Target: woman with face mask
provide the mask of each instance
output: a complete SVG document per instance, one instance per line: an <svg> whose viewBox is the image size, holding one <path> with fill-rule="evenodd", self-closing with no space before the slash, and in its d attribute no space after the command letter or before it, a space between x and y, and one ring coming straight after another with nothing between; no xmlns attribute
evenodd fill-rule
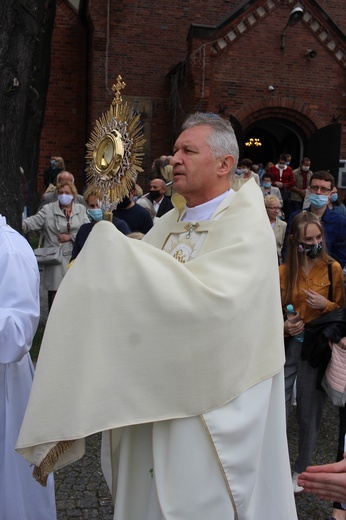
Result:
<svg viewBox="0 0 346 520"><path fill-rule="evenodd" d="M62 248L62 263L57 265L43 266L43 286L48 292L48 308L50 309L57 290L66 272L71 255L75 238L80 226L84 223L89 222L85 207L74 202L77 194L76 186L70 182L64 182L57 185L58 197L58 201L47 204L35 215L27 218L23 221L23 232L36 231L40 231L40 243L41 247L47 247L58 246Z"/></svg>
<svg viewBox="0 0 346 520"><path fill-rule="evenodd" d="M57 182L57 176L61 171L65 170L65 166L64 159L61 157L56 156L52 156L50 160L50 165L44 172L44 183L46 192L50 192L55 190L55 186Z"/></svg>
<svg viewBox="0 0 346 520"><path fill-rule="evenodd" d="M346 208L345 204L340 201L338 197L338 191L336 186L334 186L330 193L328 205L329 209L333 210L337 213L339 213L342 215L346 217Z"/></svg>
<svg viewBox="0 0 346 520"><path fill-rule="evenodd" d="M91 231L95 225L103 219L103 213L100 202L92 187L89 187L84 194L84 199L87 205L87 212L90 222L81 226L76 236L74 243L70 262L74 261L82 249ZM131 231L126 222L113 216L112 221L119 231L126 235L130 234Z"/></svg>
<svg viewBox="0 0 346 520"><path fill-rule="evenodd" d="M296 379L297 391L297 417L299 429L299 435L298 456L294 464L292 481L294 493L299 493L304 490L297 483L298 474L304 471L311 463L319 429L324 405L327 397L324 392L316 388L318 375L318 368L313 368L308 362L301 359L302 342L297 339L297 335L303 332L306 324L326 313L344 305L344 286L343 273L340 264L327 255L325 246L321 221L311 212L303 211L294 217L291 224L286 261L279 267L282 304L285 316L284 327L286 357L285 370L286 415L288 420L294 383ZM286 314L286 306L292 304L300 319L289 321Z"/></svg>
<svg viewBox="0 0 346 520"><path fill-rule="evenodd" d="M264 172L262 179L262 184L261 189L264 197L268 196L269 195L273 195L277 197L279 199L280 203L280 207L282 207L283 203L280 190L277 187L273 186L274 180L274 176L269 172Z"/></svg>

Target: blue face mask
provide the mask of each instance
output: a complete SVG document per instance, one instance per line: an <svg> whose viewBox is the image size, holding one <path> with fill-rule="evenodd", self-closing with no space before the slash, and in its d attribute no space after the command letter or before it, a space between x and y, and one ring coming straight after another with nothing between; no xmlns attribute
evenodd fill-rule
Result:
<svg viewBox="0 0 346 520"><path fill-rule="evenodd" d="M271 183L269 182L263 182L263 187L266 188L270 188L271 187Z"/></svg>
<svg viewBox="0 0 346 520"><path fill-rule="evenodd" d="M337 201L338 199L338 193L333 193L330 198L331 202L333 203Z"/></svg>
<svg viewBox="0 0 346 520"><path fill-rule="evenodd" d="M53 168L55 167L55 160L51 160L50 163Z"/></svg>
<svg viewBox="0 0 346 520"><path fill-rule="evenodd" d="M103 214L102 209L98 208L91 208L87 210L87 212L91 219L97 222L102 220L103 216Z"/></svg>
<svg viewBox="0 0 346 520"><path fill-rule="evenodd" d="M241 175L243 173L242 169L237 168L235 171L235 172L237 175Z"/></svg>
<svg viewBox="0 0 346 520"><path fill-rule="evenodd" d="M328 203L328 196L326 195L321 195L309 193L309 200L311 204L314 208L319 209L327 205Z"/></svg>

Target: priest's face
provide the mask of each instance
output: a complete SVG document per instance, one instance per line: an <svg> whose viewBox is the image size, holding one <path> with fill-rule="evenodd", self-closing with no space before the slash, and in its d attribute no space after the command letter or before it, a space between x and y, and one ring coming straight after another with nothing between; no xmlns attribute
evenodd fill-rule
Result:
<svg viewBox="0 0 346 520"><path fill-rule="evenodd" d="M206 125L200 125L185 130L181 133L176 142L174 148L174 154L170 162L173 167L174 190L185 197L188 206L193 207L208 201L214 198L224 192L230 187L229 174L229 170L225 173L225 168L224 159L215 159L212 155L207 139L211 131L210 127ZM229 156L233 161L232 166L234 162L233 156Z"/></svg>

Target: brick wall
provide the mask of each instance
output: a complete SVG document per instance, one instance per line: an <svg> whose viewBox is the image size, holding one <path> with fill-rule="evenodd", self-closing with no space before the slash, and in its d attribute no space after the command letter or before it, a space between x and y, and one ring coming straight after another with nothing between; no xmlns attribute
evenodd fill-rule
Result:
<svg viewBox="0 0 346 520"><path fill-rule="evenodd" d="M306 25L302 23L288 29L286 33L286 48L280 51L281 31L287 19L288 7L279 5L275 11L275 17L267 17L240 36L232 44L226 39L226 46L216 52L211 52L209 46L206 50L205 71L205 92L209 110L217 111L219 104L228 106L229 113L235 114L247 104L252 103L256 100L269 100L275 98L296 100L297 110L301 103L308 108L311 119L315 117L314 124L322 126L332 123L333 117L341 114L345 119L345 69L316 37ZM198 62L193 68L196 94L200 94L202 87L202 66ZM305 56L306 49L314 49L317 53L316 59L310 60ZM272 95L268 90L269 85L275 85L275 90ZM222 38L225 34L224 30L217 37ZM197 95L194 101L199 100ZM197 41L197 46L202 42Z"/></svg>
<svg viewBox="0 0 346 520"><path fill-rule="evenodd" d="M87 90L86 75L87 71L86 30L80 22L72 9L63 0L58 0L55 27L53 33L50 82L47 99L45 119L40 145L39 191L43 191L43 171L48 166L51 155L60 156L64 158L66 169L75 175L78 188L82 189L82 172L84 168L84 145L88 138L86 123L86 100Z"/></svg>
<svg viewBox="0 0 346 520"><path fill-rule="evenodd" d="M345 2L341 2L330 0L318 0L318 2L321 7L326 13L334 22L345 35L346 32L346 6Z"/></svg>
<svg viewBox="0 0 346 520"><path fill-rule="evenodd" d="M63 0L58 0L57 16L53 39L52 72L47 104L47 112L41 145L41 172L46 165L51 154L62 155L66 161L66 166L81 180L86 142L96 119L107 110L113 96L111 87L120 73L126 83L124 95L151 98L151 113L147 115L151 122L150 146L143 163L145 172L140 178L140 183L147 187L151 161L163 153L171 153L173 141L173 131L170 98L171 79L168 72L186 58L188 48L195 49L207 41L201 40L186 41L191 23L212 26L220 23L240 4L237 0L211 0L207 2L180 0L175 2L128 0L113 2L102 0L89 1L87 22L82 23ZM287 30L285 51L280 50L281 32L287 21L294 0L269 0L262 5L275 5L262 19L230 45L211 53L210 49L193 64L187 62L187 70L191 72L180 85L178 107L180 117L197 108L218 111L220 106L227 106L225 115L239 113L252 103L266 101L268 108L273 97L268 92L268 84L274 84L276 103L290 103L297 108L297 115L302 109L306 117L329 125L334 115L343 126L342 156L346 158L345 70L315 32L309 30L308 24L302 21ZM338 0L321 0L320 5L341 29L345 27L346 3ZM303 55L308 48L316 49L317 57L310 61ZM305 5L321 20L312 0ZM230 24L220 31L216 38L224 36L231 29ZM252 11L259 6L260 2L247 10Z"/></svg>

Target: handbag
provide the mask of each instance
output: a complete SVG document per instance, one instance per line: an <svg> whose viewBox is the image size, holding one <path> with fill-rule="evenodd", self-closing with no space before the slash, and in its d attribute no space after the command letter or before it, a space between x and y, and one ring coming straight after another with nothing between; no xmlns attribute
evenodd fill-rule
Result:
<svg viewBox="0 0 346 520"><path fill-rule="evenodd" d="M342 349L337 343L332 343L332 355L321 383L322 386L334 405L340 407L344 407L346 403L346 350Z"/></svg>
<svg viewBox="0 0 346 520"><path fill-rule="evenodd" d="M40 247L35 249L34 252L39 266L48 266L57 265L61 264L63 259L62 250L61 246L52 246L50 247Z"/></svg>

